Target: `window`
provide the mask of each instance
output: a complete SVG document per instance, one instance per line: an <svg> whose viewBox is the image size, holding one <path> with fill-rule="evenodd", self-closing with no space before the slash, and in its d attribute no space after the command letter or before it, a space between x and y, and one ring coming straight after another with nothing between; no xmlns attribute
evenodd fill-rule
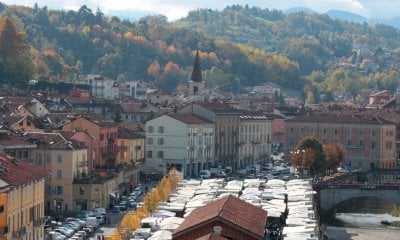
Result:
<svg viewBox="0 0 400 240"><path fill-rule="evenodd" d="M158 159L159 158L163 158L164 156L163 152L164 153L163 151L158 151L157 154Z"/></svg>
<svg viewBox="0 0 400 240"><path fill-rule="evenodd" d="M148 138L147 140L147 144L150 145L154 144L153 143L153 138Z"/></svg>
<svg viewBox="0 0 400 240"><path fill-rule="evenodd" d="M374 136L375 136L375 130L372 130L372 131L371 135Z"/></svg>
<svg viewBox="0 0 400 240"><path fill-rule="evenodd" d="M334 132L335 135L339 134L338 133L338 129L335 129Z"/></svg>
<svg viewBox="0 0 400 240"><path fill-rule="evenodd" d="M371 149L374 149L375 147L375 141L371 141Z"/></svg>
<svg viewBox="0 0 400 240"><path fill-rule="evenodd" d="M103 141L104 139L104 134L101 134L100 136L100 140Z"/></svg>
<svg viewBox="0 0 400 240"><path fill-rule="evenodd" d="M51 163L51 154L49 153L47 153L47 163Z"/></svg>
<svg viewBox="0 0 400 240"><path fill-rule="evenodd" d="M301 128L301 133L304 133L304 128Z"/></svg>
<svg viewBox="0 0 400 240"><path fill-rule="evenodd" d="M326 134L326 129L323 129L323 134Z"/></svg>
<svg viewBox="0 0 400 240"><path fill-rule="evenodd" d="M63 193L63 186L56 186L56 194L58 195L62 195Z"/></svg>
<svg viewBox="0 0 400 240"><path fill-rule="evenodd" d="M94 190L94 194L97 195L99 195L99 188L95 188Z"/></svg>
<svg viewBox="0 0 400 240"><path fill-rule="evenodd" d="M360 140L359 145L362 146L363 146L363 142L364 141Z"/></svg>
<svg viewBox="0 0 400 240"><path fill-rule="evenodd" d="M46 188L46 192L47 194L51 194L52 192L52 186L51 185L47 185Z"/></svg>
<svg viewBox="0 0 400 240"><path fill-rule="evenodd" d="M154 131L154 127L152 126L148 126L148 131L149 133L153 133Z"/></svg>
<svg viewBox="0 0 400 240"><path fill-rule="evenodd" d="M160 145L164 145L164 139L163 138L159 138L158 141L159 146Z"/></svg>
<svg viewBox="0 0 400 240"><path fill-rule="evenodd" d="M79 193L80 195L84 195L84 188L82 187L79 188Z"/></svg>
<svg viewBox="0 0 400 240"><path fill-rule="evenodd" d="M153 156L152 151L148 151L147 153L147 157L150 158L154 157L152 156L152 154Z"/></svg>
<svg viewBox="0 0 400 240"><path fill-rule="evenodd" d="M351 143L351 140L348 140L348 144L350 147Z"/></svg>
<svg viewBox="0 0 400 240"><path fill-rule="evenodd" d="M291 126L290 131L291 132L293 132L293 128Z"/></svg>
<svg viewBox="0 0 400 240"><path fill-rule="evenodd" d="M158 126L158 133L164 133L164 127L160 126L159 128Z"/></svg>
<svg viewBox="0 0 400 240"><path fill-rule="evenodd" d="M386 144L386 149L392 149L392 141L387 141Z"/></svg>
<svg viewBox="0 0 400 240"><path fill-rule="evenodd" d="M4 212L4 205L0 205L0 214Z"/></svg>
<svg viewBox="0 0 400 240"><path fill-rule="evenodd" d="M62 177L62 170L57 170L57 179L61 179Z"/></svg>
<svg viewBox="0 0 400 240"><path fill-rule="evenodd" d="M57 159L57 160L60 164L62 161L62 155L60 154L58 154Z"/></svg>
<svg viewBox="0 0 400 240"><path fill-rule="evenodd" d="M27 121L27 126L31 126L31 122Z"/></svg>

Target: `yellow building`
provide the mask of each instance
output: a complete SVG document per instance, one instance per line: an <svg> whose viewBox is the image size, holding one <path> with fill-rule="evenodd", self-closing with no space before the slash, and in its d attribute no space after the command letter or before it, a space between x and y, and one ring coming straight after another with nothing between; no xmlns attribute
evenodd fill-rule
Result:
<svg viewBox="0 0 400 240"><path fill-rule="evenodd" d="M44 239L44 183L46 174L38 167L20 160L18 160L11 156L4 153L0 153L0 179L10 185L10 187L6 195L7 198L6 203L7 224L8 228L4 239L19 239L24 240L37 239L39 240ZM4 195L2 195L0 202L4 202ZM5 220L1 217L2 218L1 223Z"/></svg>
<svg viewBox="0 0 400 240"><path fill-rule="evenodd" d="M70 213L74 212L73 206L74 204L72 195L72 191L74 179L78 179L87 175L88 171L87 148L78 142L72 139L66 139L59 133L36 133L32 132L24 134L25 139L37 144L37 149L32 149L30 162L41 168L45 172L49 173L49 177L46 181L45 192L45 208L46 212L61 214Z"/></svg>
<svg viewBox="0 0 400 240"><path fill-rule="evenodd" d="M146 137L130 129L123 127L118 128L117 149L117 153L116 160L117 164L127 164L138 165L143 160L144 156L145 141Z"/></svg>
<svg viewBox="0 0 400 240"><path fill-rule="evenodd" d="M10 188L9 184L5 182L0 179L0 240L6 240L6 235L8 232L7 213L7 192L8 192Z"/></svg>
<svg viewBox="0 0 400 240"><path fill-rule="evenodd" d="M117 178L114 177L113 174L104 173L104 175L97 173L99 175L95 178L77 179L74 181L72 194L73 196L73 207L76 212L77 216L78 216L85 211L90 211L97 207L104 208L108 208L110 204L114 204L119 196Z"/></svg>

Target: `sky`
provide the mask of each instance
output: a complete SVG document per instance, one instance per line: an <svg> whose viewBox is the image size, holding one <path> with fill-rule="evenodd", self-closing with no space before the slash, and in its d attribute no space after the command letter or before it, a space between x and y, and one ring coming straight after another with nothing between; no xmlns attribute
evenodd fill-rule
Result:
<svg viewBox="0 0 400 240"><path fill-rule="evenodd" d="M94 11L99 7L104 14L113 14L120 13L125 15L128 12L137 17L153 14L161 14L167 16L170 21L185 17L190 10L194 10L200 8L207 8L215 10L220 10L229 5L237 4L242 5L248 4L250 7L255 6L262 8L285 10L294 7L306 7L321 13L331 10L343 10L356 13L368 18L379 19L387 19L400 14L400 0L85 0L35 0L0 0L2 2L8 5L13 4L29 6L32 7L36 1L40 7L46 6L50 9L67 9L78 10L82 5L86 5Z"/></svg>

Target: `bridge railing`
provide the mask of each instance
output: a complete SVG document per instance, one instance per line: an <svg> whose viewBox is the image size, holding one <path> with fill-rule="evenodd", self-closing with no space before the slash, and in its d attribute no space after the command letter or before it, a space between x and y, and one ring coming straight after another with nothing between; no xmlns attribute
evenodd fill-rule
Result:
<svg viewBox="0 0 400 240"><path fill-rule="evenodd" d="M333 188L342 189L366 189L391 190L400 190L400 185L396 184L375 184L355 183L350 184L338 183L326 183L323 182L319 183L314 183L313 185L315 189Z"/></svg>

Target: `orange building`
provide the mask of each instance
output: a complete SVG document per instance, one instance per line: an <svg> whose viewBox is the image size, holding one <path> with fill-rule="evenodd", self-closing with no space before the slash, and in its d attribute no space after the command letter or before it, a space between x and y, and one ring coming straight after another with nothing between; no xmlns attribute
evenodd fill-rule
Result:
<svg viewBox="0 0 400 240"><path fill-rule="evenodd" d="M7 193L9 190L10 189L9 184L1 180L0 181L0 240L6 240L6 235L8 232L7 213Z"/></svg>

